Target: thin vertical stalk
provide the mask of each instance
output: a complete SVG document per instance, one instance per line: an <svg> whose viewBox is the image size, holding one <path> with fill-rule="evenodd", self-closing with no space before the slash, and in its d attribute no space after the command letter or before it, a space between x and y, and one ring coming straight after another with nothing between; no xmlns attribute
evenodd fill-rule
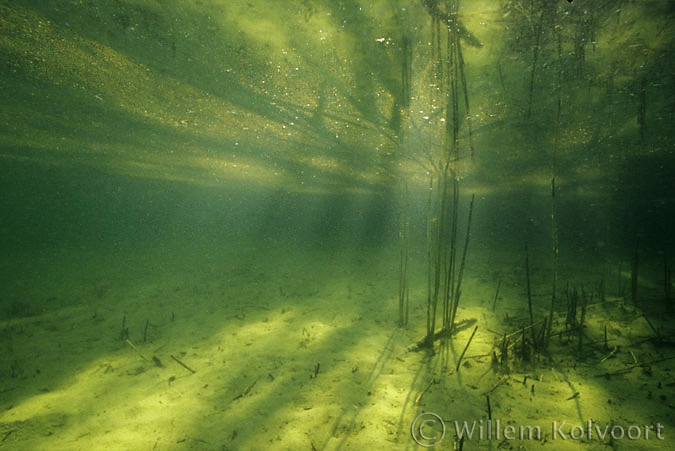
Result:
<svg viewBox="0 0 675 451"><path fill-rule="evenodd" d="M493 313L496 309L496 306L498 298L501 285L502 281L501 277L498 282L498 283L494 298L493 300L492 309Z"/></svg>
<svg viewBox="0 0 675 451"><path fill-rule="evenodd" d="M443 328L449 332L452 331L453 320L452 315L453 309L453 301L455 297L455 266L457 250L457 237L458 233L457 228L458 217L459 187L458 181L455 177L453 181L453 196L451 216L451 225L448 260L447 263L445 283Z"/></svg>
<svg viewBox="0 0 675 451"><path fill-rule="evenodd" d="M427 248L426 250L427 260L427 333L426 338L428 341L430 336L433 343L432 305L433 303L433 278L432 274L433 262L432 241L434 223L433 218L432 202L433 194L433 172L429 179L429 193L427 204L427 235L426 240Z"/></svg>
<svg viewBox="0 0 675 451"><path fill-rule="evenodd" d="M542 17L541 12L539 18L533 29L535 41L532 50L532 64L530 76L529 94L527 111L526 114L526 119L531 117L534 92L535 77L538 61L539 49L540 45L541 23Z"/></svg>
<svg viewBox="0 0 675 451"><path fill-rule="evenodd" d="M582 303L581 308L581 314L578 326L578 351L581 352L583 348L583 344L585 321L587 304L588 300L585 292L582 289L582 294L581 299ZM590 300L592 303L592 293L590 296Z"/></svg>
<svg viewBox="0 0 675 451"><path fill-rule="evenodd" d="M408 205L408 190L406 184L404 189L403 198L400 216L400 230L399 234L400 246L399 286L399 327L403 327L407 325L408 321L409 303L408 269L409 247L409 228Z"/></svg>
<svg viewBox="0 0 675 451"><path fill-rule="evenodd" d="M638 280L639 260L639 256L637 246L636 246L633 257L631 271L631 301L636 304L638 297Z"/></svg>
<svg viewBox="0 0 675 451"><path fill-rule="evenodd" d="M558 255L559 251L558 246L558 237L556 215L556 200L555 177L554 175L551 182L551 215L552 237L552 289L550 310L547 324L548 330L546 337L546 341L545 345L548 346L552 332L553 319L553 315L556 302L556 297L558 273Z"/></svg>
<svg viewBox="0 0 675 451"><path fill-rule="evenodd" d="M468 248L470 237L470 233L472 221L473 210L475 195L472 195L471 202L470 202L464 246L457 281L457 286L454 292L454 297L453 301L452 314L450 320L451 332L453 331L456 314L461 294L461 284L463 279L463 275Z"/></svg>
<svg viewBox="0 0 675 451"><path fill-rule="evenodd" d="M669 312L672 312L672 298L671 294L672 288L672 275L670 266L668 253L664 251L664 298L666 305L666 307Z"/></svg>
<svg viewBox="0 0 675 451"><path fill-rule="evenodd" d="M525 247L525 260L526 280L527 296L528 302L528 306L530 321L530 328L532 336L533 343L536 348L536 333L534 329L534 323L532 303L531 286L530 280L529 257L528 247L526 242Z"/></svg>
<svg viewBox="0 0 675 451"><path fill-rule="evenodd" d="M427 315L427 326L426 345L433 345L440 286L440 265L441 253L438 247L438 244L441 234L440 228L439 207L436 202L434 191L434 174L432 173L430 181L430 191L428 221L428 242L429 274L429 285ZM440 176L435 184L436 186L436 192L442 191L442 180Z"/></svg>
<svg viewBox="0 0 675 451"><path fill-rule="evenodd" d="M470 148L470 157L473 162L475 159L475 151L473 143L473 136L469 101L468 90L464 68L464 62L461 47L458 41L457 48L457 57L464 98L465 108L465 115L467 124L469 148Z"/></svg>

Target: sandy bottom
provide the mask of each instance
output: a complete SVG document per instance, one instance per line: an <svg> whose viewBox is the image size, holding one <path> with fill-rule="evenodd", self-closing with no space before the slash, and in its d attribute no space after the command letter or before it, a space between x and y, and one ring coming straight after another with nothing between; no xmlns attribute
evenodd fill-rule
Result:
<svg viewBox="0 0 675 451"><path fill-rule="evenodd" d="M426 445L440 440L435 449L453 449L458 429L474 433L464 438L463 449L673 449L675 437L675 383L671 325L652 300L637 308L617 294L623 276L612 263L605 304L595 298L587 308L581 351L577 334L553 336L548 355L535 354L523 363L516 345L504 362L492 360L505 333L516 344L529 319L521 257L471 255L457 318L462 327L452 340L436 342L436 356L409 350L424 336L426 324L424 264L412 264L410 320L407 328L397 328L398 257L395 249L378 252L363 249L308 251L248 247L234 252L219 251L207 242L114 249L110 251L72 250L14 259L10 269L17 275L4 302L12 316L0 322L0 448L16 450L361 450L420 449L413 436ZM551 282L547 270L534 268L532 277L536 319L546 317ZM577 285L595 291L602 271L579 266ZM641 280L642 297L658 299L658 283ZM457 361L476 325L477 331L457 370ZM556 331L564 331L565 316L556 314ZM495 310L493 304L498 281L502 280ZM488 422L488 399L493 422Z"/></svg>

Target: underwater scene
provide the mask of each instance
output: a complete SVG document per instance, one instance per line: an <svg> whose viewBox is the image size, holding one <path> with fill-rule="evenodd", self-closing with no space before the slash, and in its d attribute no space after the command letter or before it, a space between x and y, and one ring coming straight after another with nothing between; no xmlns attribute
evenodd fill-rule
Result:
<svg viewBox="0 0 675 451"><path fill-rule="evenodd" d="M0 418L0 450L556 450L675 450L675 128L675 2L660 0L3 0L0 4Z"/></svg>

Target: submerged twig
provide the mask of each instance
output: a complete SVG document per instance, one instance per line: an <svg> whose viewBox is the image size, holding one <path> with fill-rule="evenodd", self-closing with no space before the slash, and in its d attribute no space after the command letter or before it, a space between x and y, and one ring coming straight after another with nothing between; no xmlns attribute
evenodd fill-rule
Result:
<svg viewBox="0 0 675 451"><path fill-rule="evenodd" d="M189 367L184 363L173 355L170 355L170 357L180 365L192 373L196 373L196 371Z"/></svg>
<svg viewBox="0 0 675 451"><path fill-rule="evenodd" d="M465 346L458 360L456 367L456 371L459 371L459 369L465 354L469 347L477 331L478 327L479 326L475 326L470 337Z"/></svg>
<svg viewBox="0 0 675 451"><path fill-rule="evenodd" d="M633 369L637 367L641 367L652 364L670 360L675 359L675 355L670 357L667 357L636 363L620 370L594 375L597 377L607 377L615 375L618 375L630 372Z"/></svg>

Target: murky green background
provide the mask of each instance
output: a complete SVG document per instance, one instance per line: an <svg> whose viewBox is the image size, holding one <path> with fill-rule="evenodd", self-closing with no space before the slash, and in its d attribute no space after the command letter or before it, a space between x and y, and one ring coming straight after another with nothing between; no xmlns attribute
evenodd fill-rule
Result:
<svg viewBox="0 0 675 451"><path fill-rule="evenodd" d="M1 244L5 252L65 245L105 245L118 240L141 240L172 233L201 234L226 228L250 232L254 240L270 231L299 233L309 240L353 239L357 235L367 242L396 236L396 201L403 180L424 199L429 167L426 156L437 143L437 128L444 112L429 103L431 55L430 17L421 2L62 1L3 2L0 32L2 109L0 113L2 157ZM464 58L476 158L463 168L463 193L475 192L483 196L480 227L490 236L520 242L529 223L546 222L545 204L553 166L559 180L561 235L569 234L569 244L631 246L636 239L657 249L672 241L673 165L672 125L675 108L672 73L672 6L667 2L555 2L543 9L518 0L463 3L462 24L482 46L465 42ZM409 110L400 125L401 68L408 64L411 72Z"/></svg>
<svg viewBox="0 0 675 451"><path fill-rule="evenodd" d="M457 175L461 189L457 227L464 236L469 198L475 195L464 299L470 306L489 303L503 277L509 303L524 300L524 247L528 245L537 314L549 308L554 222L557 227L559 290L569 284L627 300L632 269L641 300L658 304L670 296L675 204L675 112L674 3L670 1L550 0L377 1L247 0L1 0L0 7L0 301L2 394L7 393L7 416L29 409L38 385L48 378L66 387L76 374L89 374L103 391L112 378L115 352L132 361L139 359L120 338L120 322L131 324L133 341L140 342L141 324L157 323L156 342L181 337L174 349L191 349L197 334L219 353L235 328L255 330L271 341L248 356L268 362L267 350L288 352L263 382L289 396L296 380L281 376L315 364L323 352L378 356L350 334L395 329L402 211L410 214L411 294L410 343L423 335L429 226L436 220L430 212L429 184L449 146L450 115L444 106L449 80L436 78L439 49L452 48L435 34L430 10L460 5L452 20L462 49L457 118ZM338 329L350 332L307 357L299 347L324 329L325 318L341 318ZM30 447L41 420L8 420L5 438ZM241 361L241 369L228 384L247 386L255 370ZM252 445L253 433L245 439L226 428L221 443ZM43 354L29 346L34 332L46 344L64 346ZM269 317L298 334L277 336L267 330ZM234 340L228 355L245 356L249 343ZM211 402L232 399L231 386ZM201 437L221 427L217 421L204 427ZM330 430L310 443L328 443ZM94 369L106 357L105 376ZM195 322L174 323L174 314ZM70 329L57 331L62 317ZM287 443L310 445L304 437ZM75 427L67 437L82 437ZM356 364L344 361L352 375ZM170 390L162 371L162 389Z"/></svg>

